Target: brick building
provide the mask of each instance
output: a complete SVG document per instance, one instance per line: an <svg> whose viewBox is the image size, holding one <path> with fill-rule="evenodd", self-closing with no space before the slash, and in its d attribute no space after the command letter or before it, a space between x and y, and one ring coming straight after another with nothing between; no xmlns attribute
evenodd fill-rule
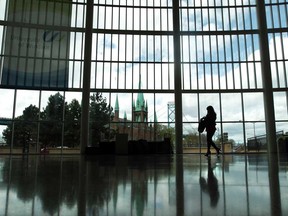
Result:
<svg viewBox="0 0 288 216"><path fill-rule="evenodd" d="M128 120L125 112L123 117L121 118L119 115L120 106L119 105L118 95L117 94L114 109L115 114L112 124L111 122L111 127L118 133L123 133L128 134L128 140L138 140L143 139L149 141L156 141L157 139L156 131L157 127L157 119L155 114L154 122L148 122L148 105L144 98L144 94L140 92L137 96L136 102L133 100L132 109L132 120ZM141 83L139 83L139 89L141 89Z"/></svg>

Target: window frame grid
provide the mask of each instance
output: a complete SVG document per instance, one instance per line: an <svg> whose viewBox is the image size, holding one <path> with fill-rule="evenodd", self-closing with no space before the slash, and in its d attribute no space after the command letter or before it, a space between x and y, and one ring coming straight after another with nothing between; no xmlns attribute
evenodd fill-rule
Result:
<svg viewBox="0 0 288 216"><path fill-rule="evenodd" d="M239 40L239 36L243 36L244 37L245 45L246 60L241 62L241 58L239 54L239 62L233 60L233 57L231 62L227 61L221 62L226 65L225 66L226 75L226 87L225 89L221 89L220 80L219 78L219 89L215 89L220 92L225 92L229 91L227 79L227 64L231 64L233 69L235 64L237 64L241 65L242 63L246 65L246 70L248 74L250 74L250 70L248 70L249 66L248 64L250 63L254 65L255 65L260 62L255 60L255 54L253 51L253 59L251 63L247 58L247 51L248 53L247 44L247 37L251 35L252 41L252 49L255 50L254 47L254 33L249 34L240 34L243 31L239 31L239 34L236 32L231 34L227 34L230 36L230 41L233 35L237 35L238 46L238 48L240 43ZM151 91L160 93L167 92L164 88L163 90L163 84L161 80L161 89L157 89L155 84L156 76L155 63L158 63L155 61L156 55L154 51L153 59L153 62L148 62L150 61L144 62L140 61L139 65L143 63L148 65L149 64L153 64L154 70L154 88L150 89L147 86L147 89L143 92L147 92ZM235 81L234 83L235 77L233 80L233 85L232 92L240 92L242 96L245 91L251 92L255 90L258 92L262 92L262 89L258 89L257 86L257 81L255 78L255 89L251 89L250 84L250 82L247 83L248 87L248 89L243 89L242 87L239 89L235 89ZM275 60L275 64L277 67L277 72L278 80L277 89L273 89L273 91L278 89L282 89L280 86L279 82L279 78L278 61L282 61L276 57ZM109 88L111 88L111 80L112 78L111 73L113 61L107 61L107 63L104 59L102 63L104 65L106 63L110 65L110 81ZM211 82L212 80L212 88L208 89L205 83L206 79L204 81L204 90L208 92L212 92L214 90L213 85L213 76L210 77L212 77ZM216 62L210 61L212 62L206 62L205 56L203 51L204 58L203 59L203 65L208 64L211 66L211 70L212 70L213 66ZM127 89L126 86L126 71L125 74L125 89L122 91L133 92L139 92L132 87L132 89ZM190 56L190 50L189 52L189 67L190 69L192 64L195 64L197 69L198 69L197 64L199 63L196 57L196 62L192 63L190 61L191 57ZM275 34L279 33L276 29L275 31L273 26L273 31L270 33L273 34L273 40L274 44L276 43L275 38ZM144 35L147 37L152 36L154 41L153 45L155 50L155 38L156 34L155 33L151 35L150 34ZM284 70L286 70L285 63L287 61L284 56L284 48L282 47L283 60L284 66ZM127 35L125 30L123 30L123 34L125 35L125 43L126 41L125 51L127 48ZM217 41L219 40L218 36L223 36L223 38L225 37L225 33L223 34L215 34L216 36ZM201 34L203 35L197 35L202 38L202 49L204 46L203 39L205 34ZM281 42L283 46L283 36L284 32L281 34L280 32L281 38ZM219 60L219 53L218 49L219 47L217 45L217 60ZM124 60L125 67L126 69L126 65L130 63L126 61L127 57L125 57L125 62ZM132 34L132 39L133 37L132 43L134 47L134 40L135 34ZM148 82L148 66L146 67L147 79L147 84ZM105 90L104 88L103 92L107 91L111 95L111 90L107 89ZM169 57L168 60L167 64L169 65L174 63L170 61ZM254 75L256 78L256 66L254 66ZM221 96L219 96L219 100L220 106L221 107L221 103L222 101ZM141 68L140 66L139 69L139 78L141 74L142 73ZM207 36L209 40L210 42L211 38L213 34ZM202 28L203 31L203 18L201 20ZM112 51L110 51L110 57L112 60ZM190 41L191 37L189 36L188 35L188 40L190 44ZM211 52L211 48L210 49L210 59L212 59L211 56L212 56ZM70 59L69 57L69 61L72 60L74 64L75 59ZM218 77L220 77L220 70L218 70ZM157 93L154 93L154 107L155 105L155 94ZM96 80L95 82L95 90L97 89ZM250 80L248 75L247 74L248 81L252 81L254 80ZM199 88L199 83L197 86L196 90L200 89ZM280 16L279 11L279 5L278 8L278 16ZM134 59L132 59L131 63L133 64L134 63ZM155 29L155 22L153 25L153 29ZM148 49L149 48L145 49L147 50L146 55L148 55ZM204 68L204 75L206 75L205 70L205 65ZM163 71L161 70L161 79L163 75L162 73ZM245 124L245 120L243 117L243 124ZM118 56L118 63L116 64L119 64L119 53ZM242 70L242 66L239 66L239 69ZM190 30L190 25L188 25L188 30ZM73 67L73 77L75 71ZM118 90L118 85L119 81L117 81L117 88ZM153 12L153 17L155 13L155 9ZM83 38L83 36L82 39L82 44L84 43ZM81 58L80 62L83 63L82 58ZM94 64L97 65L97 59ZM163 63L161 60L161 69ZM3 37L2 44L4 43L4 39ZM286 83L285 85L287 86L287 78L286 81L285 79ZM243 100L241 100L242 102L241 103L243 107ZM218 29L216 24L216 29L218 32ZM59 60L60 58L58 55L57 59ZM104 69L105 67L103 66L103 72L104 74ZM134 74L134 72L133 71L132 74L132 78ZM242 78L240 82L242 86ZM222 107L221 109L220 107L220 112L222 112ZM235 26L237 26L237 30L239 29L238 25ZM248 8L251 10L252 6ZM249 31L243 30L247 33ZM209 44L210 48L211 46L211 42ZM148 47L148 43L146 43L146 46ZM162 48L161 50L161 57L162 55ZM219 67L220 67L218 63L217 64L219 69ZM277 0L277 3L279 3L279 0ZM231 6L228 3L228 7ZM287 7L285 7L285 8L287 12ZM210 25L208 25L208 26L210 30ZM82 31L82 37L84 34ZM112 42L110 48L110 50L112 46ZM276 49L276 46L274 46L274 49ZM275 50L275 54L277 55L277 53ZM224 49L225 51L224 52L226 53L226 49ZM189 85L192 86L191 82ZM171 90L170 87L168 92ZM133 3L133 8L134 6L134 1ZM154 6L154 1L153 3L153 8ZM242 9L242 14L243 12L243 7ZM230 15L230 9L229 11L228 9L229 13ZM203 17L203 12L201 15ZM237 12L236 14L236 19L237 17ZM118 34L118 38L119 36L121 34ZM169 41L168 39L168 45L169 43L170 39ZM231 50L233 46L231 45ZM233 71L233 76L235 75ZM156 21L153 18L154 22ZM231 25L231 22L228 24ZM106 50L103 47L104 51ZM131 50L134 52L134 49ZM232 51L232 56L233 56L233 52ZM284 74L285 74L286 77L286 71ZM116 77L119 79L119 76ZM54 6L55 8L55 4L54 2ZM209 5L208 3L208 7L209 9ZM148 10L148 6L146 9ZM208 14L209 16L209 12L208 10ZM223 16L223 12L222 10L222 14ZM84 24L84 20L83 18L83 22ZM127 20L126 18L126 22L127 24ZM147 23L146 21L146 25L148 25ZM282 24L280 24L281 28ZM74 51L74 55L75 57L75 53ZM103 55L104 57L105 59L105 55ZM197 71L197 75L198 77L198 73ZM102 78L104 79L104 75ZM80 80L80 84L81 86L81 82ZM198 96L199 98L199 94L197 94ZM243 110L242 113L244 115ZM132 57L134 54L133 52ZM77 22L76 19L75 22ZM103 34L106 35L106 33ZM242 72L239 73L242 74ZM132 80L134 80L133 77ZM197 84L198 80L197 78ZM239 7L234 7L237 8ZM134 14L134 9L133 12ZM126 15L127 17L127 12ZM54 23L54 18L53 21ZM167 21L168 23L168 18ZM244 21L245 23L245 18ZM252 24L252 19L251 22ZM5 24L4 27L5 29ZM112 41L112 36L111 39ZM161 40L162 42L162 37ZM239 51L240 53L240 48ZM169 56L169 51L168 54ZM196 54L198 53L197 51ZM147 57L146 60L148 59ZM51 65L51 60L50 63ZM170 81L169 84L170 86ZM73 84L72 87L73 89ZM110 98L111 101L111 96ZM14 105L15 107L15 102ZM245 137L245 132L244 135Z"/></svg>

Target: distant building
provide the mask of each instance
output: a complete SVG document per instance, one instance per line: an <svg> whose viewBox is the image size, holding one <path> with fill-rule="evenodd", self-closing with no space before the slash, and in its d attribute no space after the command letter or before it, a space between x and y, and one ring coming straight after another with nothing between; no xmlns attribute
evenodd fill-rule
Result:
<svg viewBox="0 0 288 216"><path fill-rule="evenodd" d="M262 135L253 137L247 139L247 150L250 151L254 151L267 150L267 142L266 135ZM280 131L276 132L276 137L277 139L284 135L284 131Z"/></svg>
<svg viewBox="0 0 288 216"><path fill-rule="evenodd" d="M156 113L155 116L154 123L148 123L148 106L147 101L145 101L143 93L139 92L137 96L136 102L133 100L132 109L132 120L128 120L125 112L123 117L121 118L119 115L120 106L119 105L118 94L116 98L114 110L114 118L111 124L111 128L117 132L115 133L123 133L128 134L128 140L138 140L143 139L149 141L154 141L159 140L156 133L157 127L157 122ZM139 89L141 89L141 82L139 82Z"/></svg>

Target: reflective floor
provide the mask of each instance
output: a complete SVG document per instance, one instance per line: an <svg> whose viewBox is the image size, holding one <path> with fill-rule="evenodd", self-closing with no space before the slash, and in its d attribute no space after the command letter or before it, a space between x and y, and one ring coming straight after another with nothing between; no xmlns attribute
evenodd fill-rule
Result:
<svg viewBox="0 0 288 216"><path fill-rule="evenodd" d="M271 158L266 155L223 155L218 158L213 155L210 160L199 154L181 155L121 156L42 156L0 156L0 215L33 215L37 216L48 215L124 215L148 216L159 215L212 215L243 216L251 215L255 216L276 215L288 215L288 163L287 156L278 157L274 154Z"/></svg>

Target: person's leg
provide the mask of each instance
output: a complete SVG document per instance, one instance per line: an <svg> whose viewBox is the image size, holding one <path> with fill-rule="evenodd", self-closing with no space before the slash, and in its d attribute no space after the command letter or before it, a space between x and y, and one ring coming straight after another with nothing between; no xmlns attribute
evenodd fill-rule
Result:
<svg viewBox="0 0 288 216"><path fill-rule="evenodd" d="M211 143L210 146L213 146L214 149L218 151L219 149L213 141L211 139Z"/></svg>
<svg viewBox="0 0 288 216"><path fill-rule="evenodd" d="M215 145L215 144L212 140L211 144L214 148L216 150L217 156L221 153L221 149Z"/></svg>
<svg viewBox="0 0 288 216"><path fill-rule="evenodd" d="M208 133L207 131L207 146L209 146L207 151L207 153L209 149L209 154L210 152L211 154L210 149L212 145L213 147L216 151L218 155L220 152L220 148L217 147L213 141L212 138L215 132L215 131Z"/></svg>
<svg viewBox="0 0 288 216"><path fill-rule="evenodd" d="M214 133L207 132L207 136L206 134L207 138L207 153L204 155L209 156L211 154L210 147L211 149L211 145L213 134Z"/></svg>

